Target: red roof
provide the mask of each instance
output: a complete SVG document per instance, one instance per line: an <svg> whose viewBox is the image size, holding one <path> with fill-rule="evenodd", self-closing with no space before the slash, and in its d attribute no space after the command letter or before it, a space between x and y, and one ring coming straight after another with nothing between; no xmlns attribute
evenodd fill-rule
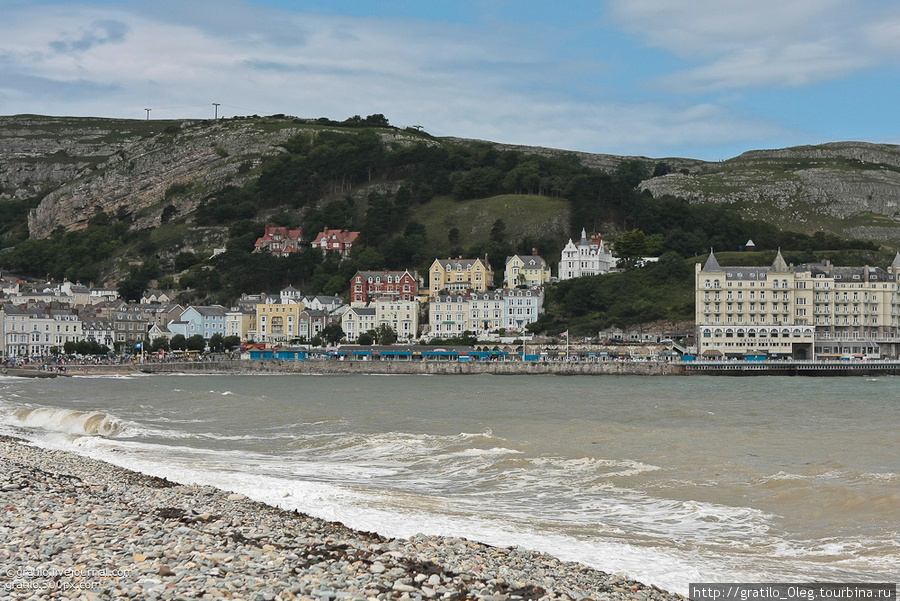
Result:
<svg viewBox="0 0 900 601"><path fill-rule="evenodd" d="M360 232L356 231L352 231L326 228L318 234L317 238L312 242L312 246L316 247L333 248L342 248L346 246L351 246L359 236Z"/></svg>
<svg viewBox="0 0 900 601"><path fill-rule="evenodd" d="M300 242L303 236L302 228L295 229L291 230L283 226L273 226L267 225L264 235L256 241L254 252L259 252L263 247L268 248L274 244L279 252L292 252L301 250Z"/></svg>

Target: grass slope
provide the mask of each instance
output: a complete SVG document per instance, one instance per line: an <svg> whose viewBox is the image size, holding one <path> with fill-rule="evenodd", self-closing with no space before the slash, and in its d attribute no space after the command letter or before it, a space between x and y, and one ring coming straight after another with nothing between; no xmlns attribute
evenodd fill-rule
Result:
<svg viewBox="0 0 900 601"><path fill-rule="evenodd" d="M454 227L460 231L460 247L468 247L488 240L493 223L499 218L506 226L506 239L518 240L528 236L556 238L565 241L568 237L570 204L563 198L532 195L501 195L477 200L458 201L449 196L437 197L426 204L414 207L411 211L411 218L424 224L429 232L428 252L437 252L449 246L447 234Z"/></svg>

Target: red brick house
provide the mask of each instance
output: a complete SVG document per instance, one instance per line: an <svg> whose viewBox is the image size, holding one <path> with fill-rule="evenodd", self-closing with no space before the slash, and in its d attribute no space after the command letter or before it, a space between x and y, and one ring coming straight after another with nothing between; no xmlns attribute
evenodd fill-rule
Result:
<svg viewBox="0 0 900 601"><path fill-rule="evenodd" d="M311 244L311 248L320 248L324 254L330 251L335 251L340 253L342 257L346 257L360 233L346 230L330 229L325 228Z"/></svg>
<svg viewBox="0 0 900 601"><path fill-rule="evenodd" d="M407 301L415 300L418 294L419 278L417 272L404 271L358 271L351 279L351 303L356 304L364 304L379 298L384 297Z"/></svg>
<svg viewBox="0 0 900 601"><path fill-rule="evenodd" d="M303 233L302 228L292 230L282 226L275 226L267 225L265 231L264 236L258 239L255 244L254 253L264 252L268 252L277 256L288 256L290 253L302 250L302 245Z"/></svg>

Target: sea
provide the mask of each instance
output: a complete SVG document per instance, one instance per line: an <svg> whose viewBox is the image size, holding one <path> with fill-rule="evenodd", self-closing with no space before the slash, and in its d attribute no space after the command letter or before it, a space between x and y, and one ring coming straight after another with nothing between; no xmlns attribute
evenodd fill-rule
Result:
<svg viewBox="0 0 900 601"><path fill-rule="evenodd" d="M39 379L0 377L0 431L48 448L67 450L177 482L213 485L273 505L394 537L408 537L418 533L462 537L498 546L521 546L686 595L691 582L895 582L900 572L900 377L865 378L416 375L134 375Z"/></svg>

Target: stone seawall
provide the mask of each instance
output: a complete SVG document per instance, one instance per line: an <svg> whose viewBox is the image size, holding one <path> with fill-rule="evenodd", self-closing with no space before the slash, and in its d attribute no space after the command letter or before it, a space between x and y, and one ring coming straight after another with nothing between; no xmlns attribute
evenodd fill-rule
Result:
<svg viewBox="0 0 900 601"><path fill-rule="evenodd" d="M313 361L246 360L234 361L183 363L158 363L135 366L143 373L186 373L190 372L250 374L397 374L466 375L478 374L515 375L542 374L547 375L684 375L683 365L673 363L651 362L611 362L589 363L542 362L530 363L517 362L383 361Z"/></svg>

